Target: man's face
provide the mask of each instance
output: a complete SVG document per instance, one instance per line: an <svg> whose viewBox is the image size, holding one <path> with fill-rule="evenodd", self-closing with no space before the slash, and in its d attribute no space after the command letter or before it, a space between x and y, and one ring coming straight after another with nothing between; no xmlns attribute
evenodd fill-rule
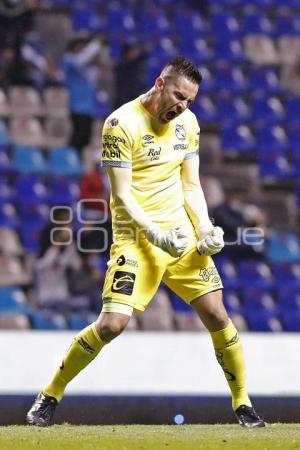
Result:
<svg viewBox="0 0 300 450"><path fill-rule="evenodd" d="M183 76L179 75L164 79L160 78L156 79L156 86L159 90L160 95L158 97L156 108L156 117L160 123L166 124L177 117L186 110L195 99L199 88L198 84L195 83Z"/></svg>

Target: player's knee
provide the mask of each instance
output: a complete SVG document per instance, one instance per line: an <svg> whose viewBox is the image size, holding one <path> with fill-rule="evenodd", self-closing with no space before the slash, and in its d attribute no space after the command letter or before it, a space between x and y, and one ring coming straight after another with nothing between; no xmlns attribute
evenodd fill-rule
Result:
<svg viewBox="0 0 300 450"><path fill-rule="evenodd" d="M97 330L99 334L100 338L106 342L109 342L115 338L122 333L122 331L126 328L126 324L120 321L114 320L107 320L100 322L100 323Z"/></svg>
<svg viewBox="0 0 300 450"><path fill-rule="evenodd" d="M226 311L224 307L213 307L215 308L210 308L206 310L204 316L203 314L202 319L206 327L209 331L217 331L223 329L228 325L229 319Z"/></svg>

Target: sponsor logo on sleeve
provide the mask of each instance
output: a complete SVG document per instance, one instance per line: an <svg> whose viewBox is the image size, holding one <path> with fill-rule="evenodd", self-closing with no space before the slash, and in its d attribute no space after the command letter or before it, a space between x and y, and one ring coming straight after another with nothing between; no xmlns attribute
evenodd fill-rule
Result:
<svg viewBox="0 0 300 450"><path fill-rule="evenodd" d="M112 129L116 127L119 123L119 120L118 119L113 117L113 118L108 119L108 120L105 127L107 129Z"/></svg>
<svg viewBox="0 0 300 450"><path fill-rule="evenodd" d="M117 260L117 263L119 266L128 265L132 267L138 267L138 262L135 260L128 258L127 259L124 255L120 255Z"/></svg>
<svg viewBox="0 0 300 450"><path fill-rule="evenodd" d="M177 138L181 140L185 140L186 138L186 134L185 130L183 126L179 124L176 124L175 129L175 134Z"/></svg>
<svg viewBox="0 0 300 450"><path fill-rule="evenodd" d="M173 145L173 149L176 151L185 150L189 147L187 146L189 145L185 144L179 143L181 144L177 144Z"/></svg>
<svg viewBox="0 0 300 450"><path fill-rule="evenodd" d="M136 276L134 273L130 272L120 271L116 271L114 275L113 282L112 281L111 291L130 296L132 294L134 286Z"/></svg>

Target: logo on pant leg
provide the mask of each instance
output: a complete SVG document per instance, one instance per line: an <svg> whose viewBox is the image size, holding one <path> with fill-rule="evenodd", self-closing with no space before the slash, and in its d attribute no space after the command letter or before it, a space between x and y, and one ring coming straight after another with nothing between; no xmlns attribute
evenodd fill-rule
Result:
<svg viewBox="0 0 300 450"><path fill-rule="evenodd" d="M113 282L112 281L111 291L113 292L117 292L126 295L130 295L132 294L136 276L134 273L122 271L116 271L114 275Z"/></svg>

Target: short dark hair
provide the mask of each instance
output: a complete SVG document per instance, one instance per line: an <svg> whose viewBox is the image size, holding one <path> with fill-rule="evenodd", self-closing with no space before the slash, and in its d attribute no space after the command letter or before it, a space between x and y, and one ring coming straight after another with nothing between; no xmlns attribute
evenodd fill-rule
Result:
<svg viewBox="0 0 300 450"><path fill-rule="evenodd" d="M185 77L191 81L199 85L201 85L200 84L202 80L202 76L199 70L195 64L191 61L183 56L180 56L173 59L167 63L163 70L167 69L170 67L175 72Z"/></svg>

